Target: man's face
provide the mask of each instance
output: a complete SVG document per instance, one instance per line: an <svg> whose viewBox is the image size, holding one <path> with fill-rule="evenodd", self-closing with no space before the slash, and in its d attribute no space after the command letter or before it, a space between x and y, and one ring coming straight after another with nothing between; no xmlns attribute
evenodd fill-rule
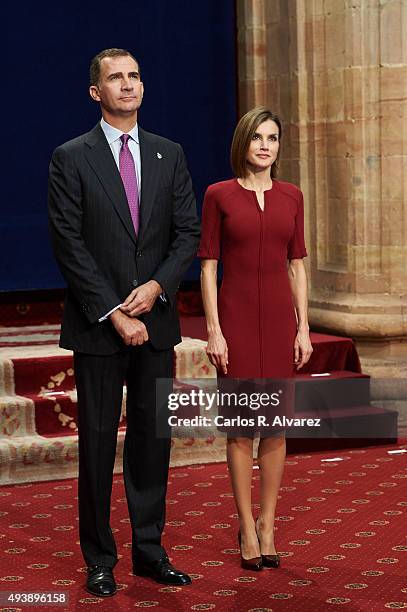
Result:
<svg viewBox="0 0 407 612"><path fill-rule="evenodd" d="M92 98L96 101L100 102L102 108L110 114L118 116L127 116L135 113L141 105L143 94L143 84L140 79L139 69L137 64L133 58L129 56L122 56L118 57L106 57L101 60L100 69L100 78L98 84L90 87L89 91Z"/></svg>

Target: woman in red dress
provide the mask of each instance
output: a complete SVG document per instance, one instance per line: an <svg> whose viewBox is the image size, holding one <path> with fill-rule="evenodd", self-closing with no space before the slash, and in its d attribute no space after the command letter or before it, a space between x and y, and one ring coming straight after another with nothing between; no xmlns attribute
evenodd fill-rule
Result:
<svg viewBox="0 0 407 612"><path fill-rule="evenodd" d="M208 334L207 355L221 377L251 379L289 378L309 360L312 351L307 316L307 281L303 258L307 255L304 242L303 193L293 184L276 179L282 130L279 118L268 109L261 107L252 110L242 117L235 130L231 150L232 167L236 178L210 185L206 191L203 208L201 245L197 255L201 258L201 282ZM284 431L276 435L261 437L258 448L258 463L260 471L260 510L256 523L252 514L251 495L253 460L253 437L227 436L227 459L240 525L239 536L242 568L257 570L267 567L279 567L279 560L274 543L274 525L276 504L284 465L286 449ZM223 265L223 278L219 296L217 290L217 268L219 259Z"/></svg>

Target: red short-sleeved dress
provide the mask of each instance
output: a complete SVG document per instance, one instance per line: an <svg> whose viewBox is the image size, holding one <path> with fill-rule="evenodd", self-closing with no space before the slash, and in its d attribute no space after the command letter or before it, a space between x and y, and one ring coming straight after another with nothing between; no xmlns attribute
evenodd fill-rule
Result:
<svg viewBox="0 0 407 612"><path fill-rule="evenodd" d="M198 253L199 258L220 259L223 264L223 279L219 294L218 305L220 325L228 346L229 363L227 378L290 378L294 372L294 355L293 348L297 326L293 299L288 274L288 260L305 257L303 197L302 192L294 185L284 181L273 179L272 188L264 193L264 212L259 206L255 191L244 189L235 178L209 186L206 192L203 207L201 244Z"/></svg>

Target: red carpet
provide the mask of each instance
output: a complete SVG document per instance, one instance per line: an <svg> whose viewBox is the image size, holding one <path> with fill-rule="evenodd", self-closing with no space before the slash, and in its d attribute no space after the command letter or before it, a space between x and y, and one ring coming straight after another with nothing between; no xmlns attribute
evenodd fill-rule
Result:
<svg viewBox="0 0 407 612"><path fill-rule="evenodd" d="M387 454L393 447L374 448L288 457L277 513L276 547L282 557L282 567L278 570L267 570L254 574L240 569L236 538L237 522L225 464L201 465L172 469L169 477L167 524L163 541L174 564L192 574L193 584L182 589L166 587L130 574L131 536L122 478L115 478L112 500L112 524L121 557L115 572L121 590L114 599L103 600L90 597L83 588L85 573L77 539L76 480L55 481L1 488L0 563L0 591L67 591L70 597L69 610L93 609L107 611L151 607L161 610L197 610L323 612L342 606L351 612L407 608L406 477L406 454ZM254 470L254 502L258 501L258 471ZM9 605L1 610L35 609ZM339 457L342 461L325 462L321 459Z"/></svg>

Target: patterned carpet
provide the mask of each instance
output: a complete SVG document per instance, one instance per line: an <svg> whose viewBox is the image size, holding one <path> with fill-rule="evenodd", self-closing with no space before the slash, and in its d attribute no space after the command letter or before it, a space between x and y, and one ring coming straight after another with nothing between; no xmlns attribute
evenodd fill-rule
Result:
<svg viewBox="0 0 407 612"><path fill-rule="evenodd" d="M176 610L323 612L341 607L352 612L407 608L407 543L406 538L407 478L406 453L393 453L394 450L407 449L406 445L288 456L279 499L276 526L276 546L282 558L282 568L256 574L241 570L236 542L237 521L225 463L198 465L171 469L167 499L168 507L164 543L174 564L193 575L193 585L182 588L169 588L131 574L131 536L122 478L115 477L112 499L112 524L121 557L115 571L120 590L116 597L106 600L91 597L83 588L85 574L77 538L76 480L69 480L1 487L0 540L0 591L63 591L69 593L69 606L57 609L114 611L150 607L161 611ZM254 470L254 514L258 506L258 471ZM23 610L28 608L10 605L0 610Z"/></svg>

